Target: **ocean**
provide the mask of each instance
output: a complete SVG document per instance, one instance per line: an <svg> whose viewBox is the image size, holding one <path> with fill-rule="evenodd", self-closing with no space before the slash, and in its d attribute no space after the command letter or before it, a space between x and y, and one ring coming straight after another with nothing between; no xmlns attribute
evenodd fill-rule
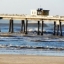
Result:
<svg viewBox="0 0 64 64"><path fill-rule="evenodd" d="M1 36L0 34L0 54L15 54L30 55L38 55L53 56L64 56L64 37L62 36L63 37L57 36L53 36L53 26L54 28L53 24L49 24L49 23L44 24L44 31L47 31L43 34L45 35L37 35L37 23L29 23L28 26L28 32L29 30L28 35L22 35L21 33L18 35L14 35L14 34L10 36ZM3 33L7 33L9 30L9 25L7 24L5 24L5 20L3 20L4 23L1 22L0 27L1 32ZM19 33L21 29L21 24L17 23L19 24L15 24L14 22L14 32ZM64 26L62 26L63 34L64 36L64 28L63 30ZM41 32L41 28L40 26L40 30Z"/></svg>

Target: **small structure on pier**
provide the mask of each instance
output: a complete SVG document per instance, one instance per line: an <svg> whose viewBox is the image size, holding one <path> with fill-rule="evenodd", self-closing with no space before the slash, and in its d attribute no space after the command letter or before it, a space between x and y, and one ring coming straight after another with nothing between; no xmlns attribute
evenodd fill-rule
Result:
<svg viewBox="0 0 64 64"><path fill-rule="evenodd" d="M49 14L49 10L44 10L43 8L39 8L36 10L31 10L31 15L43 15L48 16Z"/></svg>

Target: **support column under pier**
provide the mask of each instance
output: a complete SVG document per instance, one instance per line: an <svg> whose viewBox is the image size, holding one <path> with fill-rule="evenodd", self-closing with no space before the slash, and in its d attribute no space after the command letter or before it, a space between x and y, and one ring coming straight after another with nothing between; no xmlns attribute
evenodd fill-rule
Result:
<svg viewBox="0 0 64 64"><path fill-rule="evenodd" d="M57 34L56 33L56 22L54 20L54 31L53 35Z"/></svg>
<svg viewBox="0 0 64 64"><path fill-rule="evenodd" d="M25 33L25 20L24 22L23 26L24 24L24 28L23 32Z"/></svg>
<svg viewBox="0 0 64 64"><path fill-rule="evenodd" d="M24 20L21 20L21 33L23 30Z"/></svg>
<svg viewBox="0 0 64 64"><path fill-rule="evenodd" d="M11 32L11 19L9 22L9 32Z"/></svg>
<svg viewBox="0 0 64 64"><path fill-rule="evenodd" d="M60 36L62 36L62 30L61 21L59 19L59 23L60 27L59 25L60 29Z"/></svg>
<svg viewBox="0 0 64 64"><path fill-rule="evenodd" d="M28 24L28 20L26 18L26 30L25 34L29 33L27 31Z"/></svg>
<svg viewBox="0 0 64 64"><path fill-rule="evenodd" d="M9 32L13 33L13 21L14 20L10 19L9 26Z"/></svg>
<svg viewBox="0 0 64 64"><path fill-rule="evenodd" d="M57 25L57 35L59 35L59 25Z"/></svg>
<svg viewBox="0 0 64 64"><path fill-rule="evenodd" d="M37 35L41 34L40 33L39 29L40 27L40 21L38 21L38 30Z"/></svg>
<svg viewBox="0 0 64 64"><path fill-rule="evenodd" d="M11 33L15 32L14 31L13 26L13 20L11 20Z"/></svg>
<svg viewBox="0 0 64 64"><path fill-rule="evenodd" d="M43 22L45 21L42 21L42 30L41 35L43 35Z"/></svg>
<svg viewBox="0 0 64 64"><path fill-rule="evenodd" d="M25 21L23 19L21 22L21 32L25 32Z"/></svg>

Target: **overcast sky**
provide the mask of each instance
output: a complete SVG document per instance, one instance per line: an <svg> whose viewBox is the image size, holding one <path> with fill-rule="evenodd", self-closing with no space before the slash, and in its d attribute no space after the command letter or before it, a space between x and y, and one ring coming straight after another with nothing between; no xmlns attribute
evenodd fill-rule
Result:
<svg viewBox="0 0 64 64"><path fill-rule="evenodd" d="M30 10L32 9L36 9L41 7L41 8L50 10L50 15L64 15L64 0L0 0L0 13L6 13L7 15L7 13L11 14L9 13L14 14L30 14Z"/></svg>

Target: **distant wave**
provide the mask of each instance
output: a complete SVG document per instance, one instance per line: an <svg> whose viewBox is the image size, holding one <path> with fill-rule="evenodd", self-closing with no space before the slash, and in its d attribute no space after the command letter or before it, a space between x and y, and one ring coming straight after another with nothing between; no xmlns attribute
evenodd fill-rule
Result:
<svg viewBox="0 0 64 64"><path fill-rule="evenodd" d="M45 39L41 40L31 40L29 41L38 42L64 42L64 40L58 40L60 39L56 40L50 40L52 39L48 40L43 40Z"/></svg>
<svg viewBox="0 0 64 64"><path fill-rule="evenodd" d="M49 36L44 35L46 36L39 36L35 34L36 35L32 35L28 34L30 35L26 35L20 36L22 37L15 35L17 36L12 36L12 34L9 38L8 36L4 37L3 35L1 36L0 37L0 41L19 41L26 40L34 42L64 42L64 38L57 37Z"/></svg>

